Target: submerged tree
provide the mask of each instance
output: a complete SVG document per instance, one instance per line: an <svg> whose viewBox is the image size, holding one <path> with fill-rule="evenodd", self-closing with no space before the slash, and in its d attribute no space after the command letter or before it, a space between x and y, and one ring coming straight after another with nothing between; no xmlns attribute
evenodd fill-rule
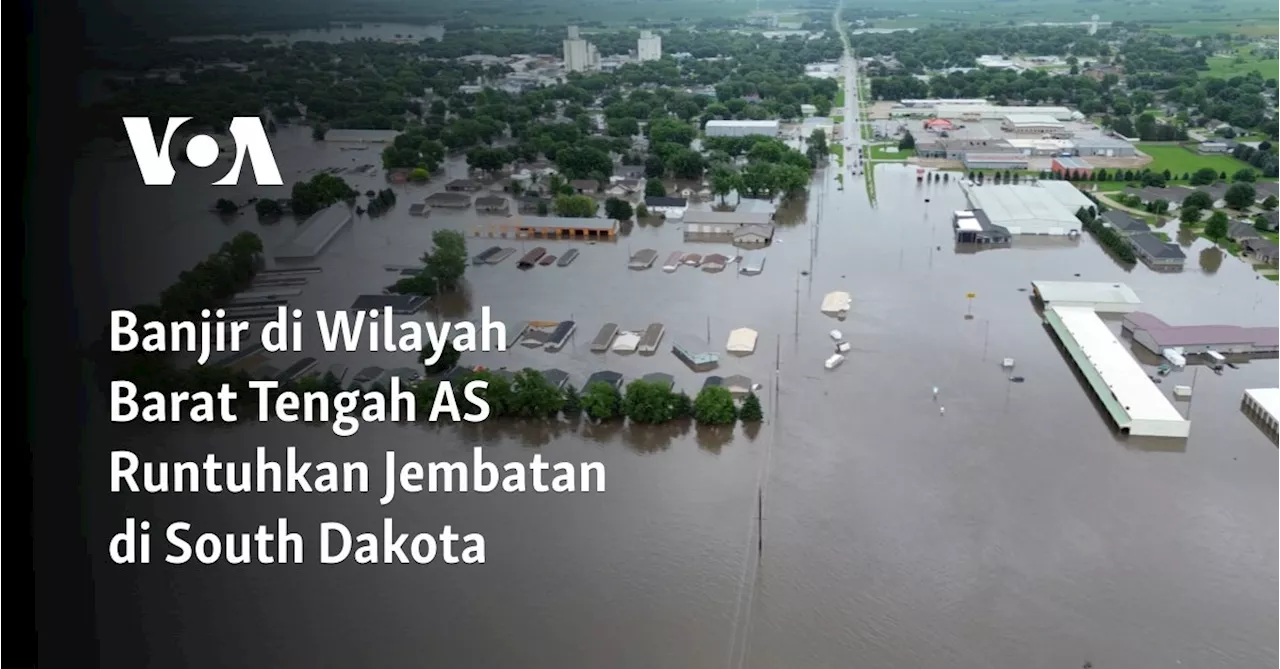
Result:
<svg viewBox="0 0 1280 669"><path fill-rule="evenodd" d="M710 386L701 390L694 401L694 417L700 423L708 425L725 425L734 423L737 418L737 409L731 393L725 388L718 386Z"/></svg>
<svg viewBox="0 0 1280 669"><path fill-rule="evenodd" d="M618 390L614 385L598 381L590 384L586 387L581 399L582 408L590 417L600 421L608 420L619 416L621 411L621 396Z"/></svg>
<svg viewBox="0 0 1280 669"><path fill-rule="evenodd" d="M755 393L749 393L743 401L739 414L741 420L745 422L759 422L763 420L763 412L759 398Z"/></svg>

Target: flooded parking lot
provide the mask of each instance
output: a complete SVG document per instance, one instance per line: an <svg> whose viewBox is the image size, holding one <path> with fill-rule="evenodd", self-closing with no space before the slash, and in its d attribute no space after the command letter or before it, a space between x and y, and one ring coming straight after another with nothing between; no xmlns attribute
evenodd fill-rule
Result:
<svg viewBox="0 0 1280 669"><path fill-rule="evenodd" d="M321 496L109 498L94 507L101 548L126 510L160 522L182 518L211 529L242 529L284 515L301 527L331 519L374 530L385 514L425 532L444 524L488 535L490 563L481 567L150 567L100 597L107 660L152 666L267 665L729 667L1073 667L1275 667L1277 570L1276 449L1238 410L1243 389L1276 385L1277 360L1255 360L1220 375L1191 366L1166 378L1163 388L1195 381L1189 441L1120 440L1041 322L1029 297L1032 280L1125 281L1139 294L1145 309L1170 323L1276 324L1278 288L1232 257L1202 268L1207 241L1187 239L1188 269L1175 275L1119 266L1087 235L1078 240L1015 240L1012 248L958 254L951 240L950 213L966 206L957 182L917 185L914 168L880 166L874 209L854 178L841 191L831 167L802 204L788 206L761 275L629 269L626 260L639 249L732 254L729 245L685 243L678 223L632 225L613 243L468 239L472 255L492 245L581 252L573 264L518 270L513 261L467 268L467 289L418 317L478 318L482 305L507 322L573 319L579 328L560 353L523 348L465 358L489 366L562 368L579 384L592 372L609 368L629 379L663 371L692 394L703 380L668 352L672 342L721 353L720 375L743 374L764 385L765 426L728 432L694 428L495 424L468 427L368 425L346 441L321 428L276 425L124 434L98 451L126 445L173 459L220 450L227 458L267 442L307 446L320 458L379 460L388 447L424 459L458 457L482 442L500 459L526 458L534 446L550 459L601 460L609 467L609 493L584 499L567 496L464 495L403 498L385 510L371 500ZM251 212L228 223L205 211L221 193L193 182L205 174L181 169L175 188L141 190L130 162L80 166L86 197L75 203L86 225L79 306L89 325L111 297L121 305L144 301L237 230L257 230L271 249L296 232L290 220L262 227ZM399 186L396 209L380 218L361 217L330 244L294 307L337 310L395 280L385 264L415 264L436 229L472 230L478 214L437 210L426 218L408 216L407 208L464 171L455 164L430 186ZM344 152L288 130L272 141L286 182L320 166L377 163L378 149ZM638 331L657 321L666 327L663 343L655 355L590 353L590 340L605 322ZM723 351L730 331L743 326L760 333L755 354L738 358ZM317 355L352 367L412 365L412 356ZM849 291L853 308L843 323L819 313L824 294ZM853 344L844 365L826 372L835 327ZM756 562L756 501L763 480L764 552ZM358 190L386 187L379 174L349 178ZM1011 384L999 364L1011 356L1026 383ZM101 492L106 477L91 468L87 484ZM127 271L139 280L123 287L108 279ZM232 199L265 194L246 187Z"/></svg>

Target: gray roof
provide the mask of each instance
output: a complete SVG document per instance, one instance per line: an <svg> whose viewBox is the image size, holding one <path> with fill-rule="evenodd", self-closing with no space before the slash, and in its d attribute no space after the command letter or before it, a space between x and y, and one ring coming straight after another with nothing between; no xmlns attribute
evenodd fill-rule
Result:
<svg viewBox="0 0 1280 669"><path fill-rule="evenodd" d="M1208 193L1214 202L1223 199L1229 187L1229 184L1222 182L1218 182L1210 185L1197 186L1194 190Z"/></svg>
<svg viewBox="0 0 1280 669"><path fill-rule="evenodd" d="M1177 244L1165 242L1154 234L1149 232L1141 232L1130 236L1130 242L1148 256L1159 259L1185 259L1185 254Z"/></svg>
<svg viewBox="0 0 1280 669"><path fill-rule="evenodd" d="M1280 195L1280 184L1273 181L1267 182L1258 182L1254 184L1258 200L1264 199L1268 196L1276 196Z"/></svg>
<svg viewBox="0 0 1280 669"><path fill-rule="evenodd" d="M529 230L548 230L567 229L608 231L616 228L616 222L611 219L595 218L579 218L552 216L517 216L511 218L508 225Z"/></svg>
<svg viewBox="0 0 1280 669"><path fill-rule="evenodd" d="M1110 210L1103 213L1101 217L1114 228L1128 232L1149 232L1149 227L1145 222L1123 211L1115 210Z"/></svg>
<svg viewBox="0 0 1280 669"><path fill-rule="evenodd" d="M1193 190L1181 187L1169 188L1152 187L1134 188L1128 187L1124 189L1123 193L1127 195L1136 195L1144 202L1153 202L1157 200L1163 200L1172 204L1180 204Z"/></svg>
<svg viewBox="0 0 1280 669"><path fill-rule="evenodd" d="M695 211L686 211L683 220L685 224L706 224L767 225L771 223L772 217L769 213L757 212L723 212L699 210Z"/></svg>
<svg viewBox="0 0 1280 669"><path fill-rule="evenodd" d="M1232 221L1229 226L1227 235L1231 240L1242 241L1246 239L1253 239L1262 237L1255 228L1253 224L1243 221Z"/></svg>
<svg viewBox="0 0 1280 669"><path fill-rule="evenodd" d="M774 232L774 228L772 225L752 224L747 224L740 227L734 231L734 237L736 238L743 235L756 234L768 239L772 239Z"/></svg>
<svg viewBox="0 0 1280 669"><path fill-rule="evenodd" d="M1073 141L1078 148L1082 146L1092 148L1131 148L1132 144L1126 141L1112 137L1102 136L1096 136L1082 137L1076 136Z"/></svg>
<svg viewBox="0 0 1280 669"><path fill-rule="evenodd" d="M1146 332L1153 342L1160 347L1236 344L1246 343L1264 347L1275 347L1280 340L1280 329L1274 326L1266 327L1242 327L1231 325L1201 325L1179 326L1171 325L1152 315L1140 312L1135 312L1125 316L1125 327L1135 332L1141 331Z"/></svg>

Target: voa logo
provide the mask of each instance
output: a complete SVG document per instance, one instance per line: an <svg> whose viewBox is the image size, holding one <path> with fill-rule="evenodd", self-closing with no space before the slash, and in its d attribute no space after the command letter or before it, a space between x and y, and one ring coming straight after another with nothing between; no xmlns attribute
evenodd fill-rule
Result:
<svg viewBox="0 0 1280 669"><path fill-rule="evenodd" d="M211 185L220 186L232 186L237 185L244 160L247 155L258 186L275 186L284 185L260 117L236 117L230 123L229 132L235 141L237 154L229 173ZM124 117L123 121L139 169L145 184L152 186L171 186L175 176L175 170L170 160L170 143L178 129L193 117L174 117L169 119L159 146L152 131L150 119L146 117ZM202 168L211 166L218 159L219 147L214 137L198 133L189 139L186 146L186 157L194 165Z"/></svg>

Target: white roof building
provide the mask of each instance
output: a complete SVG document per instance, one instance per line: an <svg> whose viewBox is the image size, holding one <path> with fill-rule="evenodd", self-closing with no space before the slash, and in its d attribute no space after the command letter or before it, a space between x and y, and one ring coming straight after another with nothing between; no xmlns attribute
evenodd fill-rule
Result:
<svg viewBox="0 0 1280 669"><path fill-rule="evenodd" d="M758 338L758 334L755 330L747 328L739 328L730 332L726 346L726 350L730 352L741 353L750 353L754 351Z"/></svg>
<svg viewBox="0 0 1280 669"><path fill-rule="evenodd" d="M991 223L1008 229L1011 234L1066 235L1081 230L1081 223L1075 215L1076 210L1070 209L1043 188L1031 185L994 185L972 187L967 190L968 197L973 208L983 210Z"/></svg>
<svg viewBox="0 0 1280 669"><path fill-rule="evenodd" d="M1003 122L1011 126L1025 126L1062 128L1064 124L1052 116L1044 114L1011 113L1005 115Z"/></svg>
<svg viewBox="0 0 1280 669"><path fill-rule="evenodd" d="M1047 180L1039 182L1039 187L1047 191L1048 195L1069 209L1073 214L1083 208L1087 209L1096 205L1081 191L1068 181L1060 181Z"/></svg>
<svg viewBox="0 0 1280 669"><path fill-rule="evenodd" d="M1190 423L1152 381L1145 370L1130 354L1127 347L1091 308L1055 306L1046 310L1045 318L1123 434L1139 436L1186 438L1190 432Z"/></svg>
<svg viewBox="0 0 1280 669"><path fill-rule="evenodd" d="M1084 307L1103 313L1126 313L1134 311L1142 303L1135 292L1124 283L1069 281L1033 281L1032 285L1035 296L1047 307Z"/></svg>
<svg viewBox="0 0 1280 669"><path fill-rule="evenodd" d="M1262 388L1258 389L1246 389L1243 401L1246 411L1251 414L1270 432L1270 436L1274 439L1280 427L1280 388Z"/></svg>
<svg viewBox="0 0 1280 669"><path fill-rule="evenodd" d="M709 120L704 128L705 134L709 137L723 136L740 137L755 135L761 135L775 137L779 134L780 128L779 122L775 120Z"/></svg>
<svg viewBox="0 0 1280 669"><path fill-rule="evenodd" d="M1048 116L1059 121L1073 120L1075 112L1065 107L1013 106L958 104L939 104L934 109L934 115L939 118L951 119L998 120L1010 115L1027 114Z"/></svg>

